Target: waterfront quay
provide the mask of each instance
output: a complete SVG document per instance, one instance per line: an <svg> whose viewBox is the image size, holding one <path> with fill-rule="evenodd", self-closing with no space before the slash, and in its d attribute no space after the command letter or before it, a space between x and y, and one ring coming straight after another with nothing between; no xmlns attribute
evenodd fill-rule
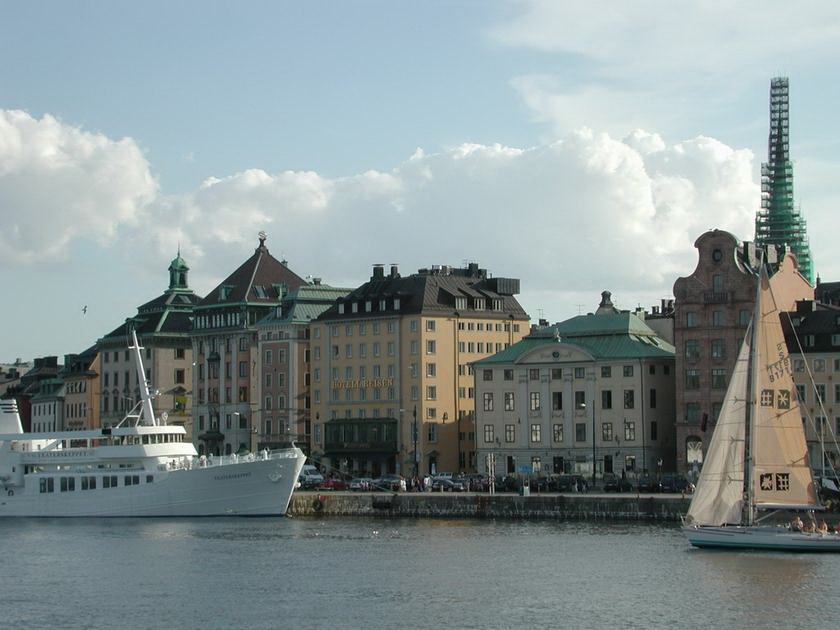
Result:
<svg viewBox="0 0 840 630"><path fill-rule="evenodd" d="M364 516L387 517L498 519L532 519L626 521L649 521L678 522L688 509L690 497L679 494L666 494L628 493L624 494L588 493L543 493L527 496L511 493L424 493L342 492L296 491L292 497L288 511L290 516Z"/></svg>

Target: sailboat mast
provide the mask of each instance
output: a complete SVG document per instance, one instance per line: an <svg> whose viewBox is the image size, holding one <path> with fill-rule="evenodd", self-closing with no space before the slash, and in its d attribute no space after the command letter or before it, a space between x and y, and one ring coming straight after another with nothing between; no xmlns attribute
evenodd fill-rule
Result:
<svg viewBox="0 0 840 630"><path fill-rule="evenodd" d="M751 339L748 365L748 380L746 410L745 457L744 479L746 495L745 507L747 511L746 525L754 525L755 515L753 481L754 448L753 441L755 433L756 367L755 362L757 350L756 346L758 330L761 319L761 312L760 297L762 277L766 272L764 262L764 252L760 249L759 258L759 266L752 327L751 325L749 334Z"/></svg>

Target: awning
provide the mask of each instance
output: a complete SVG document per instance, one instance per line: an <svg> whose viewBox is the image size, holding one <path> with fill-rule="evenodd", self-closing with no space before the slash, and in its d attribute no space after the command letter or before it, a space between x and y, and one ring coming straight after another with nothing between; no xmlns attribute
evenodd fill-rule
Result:
<svg viewBox="0 0 840 630"><path fill-rule="evenodd" d="M199 439L208 442L223 441L225 436L217 430L210 430L206 432L199 435Z"/></svg>

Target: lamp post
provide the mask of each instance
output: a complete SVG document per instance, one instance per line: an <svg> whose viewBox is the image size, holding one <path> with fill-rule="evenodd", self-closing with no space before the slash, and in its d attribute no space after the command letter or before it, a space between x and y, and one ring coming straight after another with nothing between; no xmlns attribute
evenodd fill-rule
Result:
<svg viewBox="0 0 840 630"><path fill-rule="evenodd" d="M596 429L595 406L595 401L593 397L592 406L592 450L593 454L592 467L593 467L592 474L592 483L594 488L596 481ZM580 404L585 411L586 406L586 402Z"/></svg>
<svg viewBox="0 0 840 630"><path fill-rule="evenodd" d="M418 438L417 425L417 407L415 404L413 411L413 476L416 478L418 474L417 443Z"/></svg>

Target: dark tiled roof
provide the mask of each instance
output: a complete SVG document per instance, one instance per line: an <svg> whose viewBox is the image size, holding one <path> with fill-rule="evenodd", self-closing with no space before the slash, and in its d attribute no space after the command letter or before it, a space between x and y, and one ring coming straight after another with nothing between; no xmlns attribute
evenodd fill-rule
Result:
<svg viewBox="0 0 840 630"><path fill-rule="evenodd" d="M783 313L781 319L789 352L799 354L803 349L805 353L813 352L839 352L840 348L832 343L833 337L840 334L840 307L809 302L815 309L810 311L801 310L797 312ZM814 344L806 344L806 336L813 336ZM795 329L794 335L791 323Z"/></svg>
<svg viewBox="0 0 840 630"><path fill-rule="evenodd" d="M474 273L459 269L446 272L430 273L425 270L403 278L398 274L372 278L341 300L346 306L343 314L338 313L338 305L332 306L319 317L320 321L345 318L349 315L356 317L380 317L384 315L426 314L431 315L465 315L490 319L501 318L530 319L513 294L502 294L493 289L497 284L480 270ZM463 309L456 310L456 297L478 298L483 297L487 301L484 310ZM492 310L492 302L495 298L502 301L502 310ZM400 310L394 310L393 298L400 298ZM367 312L365 306L366 301L371 301L372 310ZM356 314L351 311L353 302L359 305ZM385 311L380 310L380 302L386 300Z"/></svg>
<svg viewBox="0 0 840 630"><path fill-rule="evenodd" d="M207 295L198 305L201 308L224 304L248 302L253 303L277 303L282 297L278 285L285 285L287 290L293 290L305 284L305 280L293 272L282 262L272 257L266 246L262 245L255 250L254 254ZM228 292L226 296L222 297L222 288L227 288Z"/></svg>

